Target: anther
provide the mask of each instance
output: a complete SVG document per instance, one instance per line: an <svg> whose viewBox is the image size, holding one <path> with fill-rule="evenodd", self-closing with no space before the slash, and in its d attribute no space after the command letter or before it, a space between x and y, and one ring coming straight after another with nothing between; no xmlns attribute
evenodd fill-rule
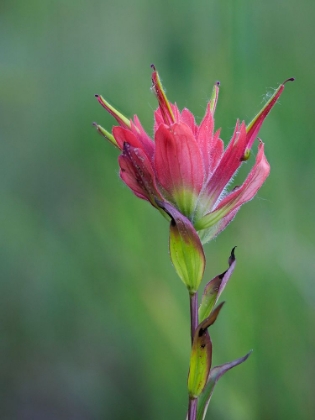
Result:
<svg viewBox="0 0 315 420"><path fill-rule="evenodd" d="M283 85L288 82L291 81L295 81L295 79L296 78L292 77L287 79L283 82Z"/></svg>

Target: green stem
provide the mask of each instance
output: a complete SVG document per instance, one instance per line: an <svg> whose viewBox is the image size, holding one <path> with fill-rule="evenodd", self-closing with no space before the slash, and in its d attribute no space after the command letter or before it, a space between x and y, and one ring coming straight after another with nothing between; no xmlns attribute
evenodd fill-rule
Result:
<svg viewBox="0 0 315 420"><path fill-rule="evenodd" d="M191 345L193 342L194 334L196 329L198 325L198 294L196 293L192 295L190 295L190 311L191 331Z"/></svg>
<svg viewBox="0 0 315 420"><path fill-rule="evenodd" d="M195 293L192 295L190 295L190 310L191 332L191 344L192 346L193 342L194 335L198 325L198 295L199 294ZM191 399L189 396L188 415L188 420L196 420L197 416L197 399Z"/></svg>

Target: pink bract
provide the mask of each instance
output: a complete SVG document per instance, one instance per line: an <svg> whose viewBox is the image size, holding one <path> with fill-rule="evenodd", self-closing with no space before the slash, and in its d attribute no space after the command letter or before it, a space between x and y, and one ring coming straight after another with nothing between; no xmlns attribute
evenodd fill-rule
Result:
<svg viewBox="0 0 315 420"><path fill-rule="evenodd" d="M206 108L205 116L198 126L193 115L188 109L180 111L176 105L168 102L157 72L153 67L152 80L152 88L160 104L154 115L154 139L150 138L143 128L137 116L129 120L117 111L101 97L97 95L98 102L117 120L119 125L114 127L111 134L95 123L97 130L123 152L119 155L120 177L136 196L149 202L166 216L165 208L177 210L193 224L203 242L207 242L221 232L234 217L242 205L253 198L269 175L270 167L264 153L264 144L259 140L258 151L254 165L243 184L230 192L226 188L244 161L249 158L251 148L257 136L262 123L280 96L284 88L284 84L280 85L273 95L248 126L237 120L232 138L226 148L220 138L220 130L214 131L214 114L218 98L219 84L215 84L212 96ZM172 211L167 211L168 215L172 216Z"/></svg>

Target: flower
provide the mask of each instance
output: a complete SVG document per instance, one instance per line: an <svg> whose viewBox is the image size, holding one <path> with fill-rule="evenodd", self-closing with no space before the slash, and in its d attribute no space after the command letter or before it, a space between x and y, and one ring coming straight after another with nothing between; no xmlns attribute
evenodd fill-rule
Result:
<svg viewBox="0 0 315 420"><path fill-rule="evenodd" d="M285 82L281 84L261 110L247 126L244 122L237 121L231 140L225 149L220 136L220 130L214 131L214 115L219 93L219 83L215 83L211 99L207 105L205 115L199 126L196 123L193 114L186 108L180 111L176 105L169 102L164 91L158 74L153 65L152 88L158 100L159 106L154 115L154 140L145 132L137 116L129 120L109 104L102 96L96 95L98 102L118 121L118 126L113 127L112 134L99 125L94 123L98 131L122 152L119 157L120 177L136 196L149 202L165 216L173 218L180 213L189 226L193 226L203 243L213 238L221 232L235 216L242 205L253 198L269 175L270 167L264 152L264 144L259 140L258 151L254 165L243 184L228 192L227 187L244 161L248 160L252 146L263 122L283 91Z"/></svg>

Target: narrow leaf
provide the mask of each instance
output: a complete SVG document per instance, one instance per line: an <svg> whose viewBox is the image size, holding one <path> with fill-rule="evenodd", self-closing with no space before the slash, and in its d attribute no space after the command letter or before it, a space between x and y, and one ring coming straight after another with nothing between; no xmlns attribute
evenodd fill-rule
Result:
<svg viewBox="0 0 315 420"><path fill-rule="evenodd" d="M231 252L229 259L229 269L223 273L213 278L206 286L204 290L199 309L199 322L201 322L210 315L211 312L216 303L224 289L228 281L234 270L236 264L235 253L235 246Z"/></svg>
<svg viewBox="0 0 315 420"><path fill-rule="evenodd" d="M211 366L212 356L212 343L209 334L207 330L202 330L201 335L197 335L194 341L191 353L190 366L188 380L188 389L190 398L196 398L200 395L204 388L206 384L209 374Z"/></svg>
<svg viewBox="0 0 315 420"><path fill-rule="evenodd" d="M229 370L247 360L247 359L253 351L251 351L244 356L245 357L240 358L228 363L212 368L209 375L208 381L203 391L198 400L197 420L204 420L205 418L209 403L215 386L217 382L220 378L224 374Z"/></svg>
<svg viewBox="0 0 315 420"><path fill-rule="evenodd" d="M197 328L194 337L191 353L189 374L188 377L188 389L190 398L197 398L202 392L207 382L209 376L212 360L212 343L207 328L214 323L224 303L221 303Z"/></svg>

